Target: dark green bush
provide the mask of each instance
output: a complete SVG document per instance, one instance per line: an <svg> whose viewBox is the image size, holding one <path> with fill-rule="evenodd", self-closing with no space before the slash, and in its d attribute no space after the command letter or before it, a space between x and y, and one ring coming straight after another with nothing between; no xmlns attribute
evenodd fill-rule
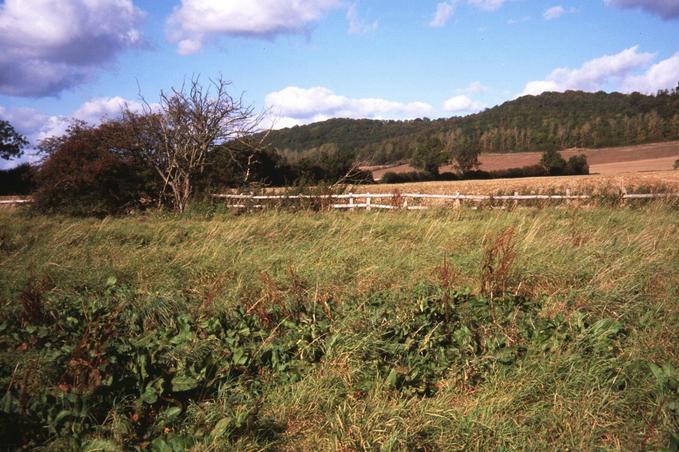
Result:
<svg viewBox="0 0 679 452"><path fill-rule="evenodd" d="M413 171L411 172L398 173L392 172L388 172L383 175L381 181L382 183L389 184L404 183L419 182L437 180L437 176L431 173L426 172L422 171Z"/></svg>
<svg viewBox="0 0 679 452"><path fill-rule="evenodd" d="M566 166L566 174L571 175L585 175L589 174L589 166L586 155L582 155L573 156L568 159Z"/></svg>
<svg viewBox="0 0 679 452"><path fill-rule="evenodd" d="M541 158L540 163L549 174L549 175L554 176L564 175L566 172L567 162L556 149L551 149L544 152Z"/></svg>
<svg viewBox="0 0 679 452"><path fill-rule="evenodd" d="M28 195L35 189L34 172L34 168L26 163L7 170L0 170L0 196L19 195Z"/></svg>

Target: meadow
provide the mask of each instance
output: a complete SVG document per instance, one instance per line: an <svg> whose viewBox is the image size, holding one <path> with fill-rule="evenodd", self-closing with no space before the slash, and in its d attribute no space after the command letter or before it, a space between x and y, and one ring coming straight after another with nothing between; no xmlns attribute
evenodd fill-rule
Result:
<svg viewBox="0 0 679 452"><path fill-rule="evenodd" d="M237 215L214 208L196 208L182 215L149 214L100 220L36 216L21 210L0 212L0 388L3 394L0 415L0 440L8 447L101 450L138 448L156 450L255 450L670 449L679 446L679 247L679 218L674 207L656 203L636 208L472 210L438 210L423 212L268 212Z"/></svg>

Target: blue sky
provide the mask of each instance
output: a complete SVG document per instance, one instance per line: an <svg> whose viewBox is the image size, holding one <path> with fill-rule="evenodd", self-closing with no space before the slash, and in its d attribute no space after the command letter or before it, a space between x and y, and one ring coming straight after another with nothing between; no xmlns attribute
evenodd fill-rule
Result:
<svg viewBox="0 0 679 452"><path fill-rule="evenodd" d="M233 93L245 92L245 99L259 109L267 108L276 128L334 117L409 118L424 116L434 118L472 113L525 94L572 89L651 92L676 86L679 81L679 0L560 0L550 1L518 0L239 0L6 0L0 6L0 118L7 119L33 141L62 132L71 116L97 123L101 116L114 116L124 101L134 107L139 89L152 102L161 89L179 85L184 77L222 75L233 82Z"/></svg>

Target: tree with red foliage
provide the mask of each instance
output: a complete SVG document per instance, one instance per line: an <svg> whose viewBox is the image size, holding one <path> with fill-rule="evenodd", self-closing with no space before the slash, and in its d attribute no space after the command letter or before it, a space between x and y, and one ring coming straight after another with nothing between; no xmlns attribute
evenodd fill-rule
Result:
<svg viewBox="0 0 679 452"><path fill-rule="evenodd" d="M36 175L38 187L34 195L36 206L40 211L59 212L77 215L94 215L99 216L121 213L141 206L147 188L143 168L135 159L118 150L126 147L118 141L125 135L120 133L120 127L114 121L95 128L80 122L72 125L63 136L46 140L39 146L46 156Z"/></svg>

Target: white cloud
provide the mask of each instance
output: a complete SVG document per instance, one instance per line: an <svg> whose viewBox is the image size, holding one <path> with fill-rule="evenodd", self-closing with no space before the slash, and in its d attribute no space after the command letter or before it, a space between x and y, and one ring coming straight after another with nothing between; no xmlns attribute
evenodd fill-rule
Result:
<svg viewBox="0 0 679 452"><path fill-rule="evenodd" d="M623 90L629 92L635 91L652 94L663 89L674 89L679 81L679 52L671 57L651 66L646 72L640 75L631 75L625 78L622 84Z"/></svg>
<svg viewBox="0 0 679 452"><path fill-rule="evenodd" d="M277 128L320 121L331 118L363 118L386 119L403 119L424 116L433 112L431 105L421 102L412 102L406 103L377 98L351 98L339 95L324 87L302 88L291 86L279 91L268 94L265 99L265 105L274 121Z"/></svg>
<svg viewBox="0 0 679 452"><path fill-rule="evenodd" d="M130 110L138 112L142 110L142 103L129 100L117 96L115 97L104 97L94 98L84 103L69 116L55 115L47 115L37 110L29 108L19 108L7 109L0 106L0 118L9 121L15 128L19 132L27 137L33 146L37 145L40 141L46 138L62 135L74 119L84 121L92 125L97 125L107 119L114 119L120 116L126 105Z"/></svg>
<svg viewBox="0 0 679 452"><path fill-rule="evenodd" d="M198 52L206 40L221 35L229 35L262 38L271 38L279 34L302 33L312 24L320 20L327 11L340 6L340 0L297 0L293 1L283 0L182 0L168 20L168 37L171 42L177 43L179 54L188 54Z"/></svg>
<svg viewBox="0 0 679 452"><path fill-rule="evenodd" d="M379 25L379 21L378 20L368 23L362 20L359 16L356 3L354 3L348 7L346 16L349 23L349 28L348 32L351 34L366 34L374 32L378 29Z"/></svg>
<svg viewBox="0 0 679 452"><path fill-rule="evenodd" d="M645 10L650 13L655 14L665 19L679 18L679 1L675 0L605 0L606 4L622 8L636 8Z"/></svg>
<svg viewBox="0 0 679 452"><path fill-rule="evenodd" d="M451 1L438 3L435 13L428 26L435 28L439 28L445 26L454 14L457 8L459 1L457 0L453 0Z"/></svg>
<svg viewBox="0 0 679 452"><path fill-rule="evenodd" d="M462 0L448 0L450 1L439 2L432 18L429 23L429 26L433 28L439 28L445 26L453 16ZM472 7L486 11L494 11L500 8L507 0L467 0L466 3Z"/></svg>
<svg viewBox="0 0 679 452"><path fill-rule="evenodd" d="M527 83L521 95L538 95L544 92L560 91L564 91L555 81L541 80L537 81L531 81Z"/></svg>
<svg viewBox="0 0 679 452"><path fill-rule="evenodd" d="M494 11L500 8L507 0L468 0L468 3L473 6L486 11Z"/></svg>
<svg viewBox="0 0 679 452"><path fill-rule="evenodd" d="M551 72L544 80L532 81L527 84L522 94L529 94L536 95L546 91L559 91L574 90L595 91L601 89L605 84L622 80L634 71L643 67L652 61L655 56L651 53L638 53L638 46L634 46L617 54L603 56L587 62L577 69L565 68L558 68Z"/></svg>
<svg viewBox="0 0 679 452"><path fill-rule="evenodd" d="M560 17L567 12L566 11L562 6L555 6L548 9L544 12L543 16L545 20L550 21L556 19Z"/></svg>
<svg viewBox="0 0 679 452"><path fill-rule="evenodd" d="M17 96L40 96L55 95L92 77L101 66L111 62L123 50L141 43L142 39L139 27L143 17L142 11L135 7L132 0L7 0L0 5L0 93Z"/></svg>
<svg viewBox="0 0 679 452"><path fill-rule="evenodd" d="M484 105L471 99L471 98L466 95L459 95L450 98L444 102L443 106L444 110L451 113L462 114L476 113L484 109L486 107Z"/></svg>
<svg viewBox="0 0 679 452"><path fill-rule="evenodd" d="M125 99L119 96L113 97L102 97L94 98L82 104L72 115L73 118L85 121L91 124L97 124L106 119L113 119L120 116L123 109L128 108L132 111L138 112L142 111L143 107L142 103Z"/></svg>

